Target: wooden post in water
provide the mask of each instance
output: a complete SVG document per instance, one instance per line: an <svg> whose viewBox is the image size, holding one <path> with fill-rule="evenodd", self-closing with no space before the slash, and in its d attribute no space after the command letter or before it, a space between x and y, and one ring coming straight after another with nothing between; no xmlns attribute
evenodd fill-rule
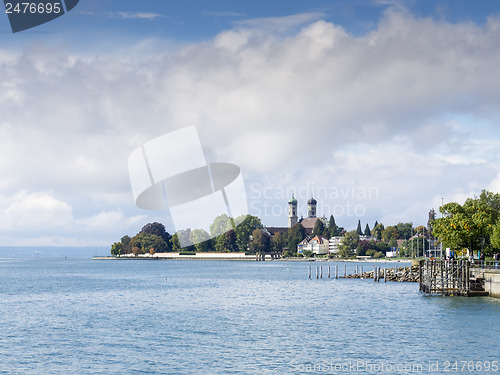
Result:
<svg viewBox="0 0 500 375"><path fill-rule="evenodd" d="M361 266L361 277L363 274L363 266Z"/></svg>
<svg viewBox="0 0 500 375"><path fill-rule="evenodd" d="M311 278L311 265L309 265L309 269L308 276L310 280Z"/></svg>
<svg viewBox="0 0 500 375"><path fill-rule="evenodd" d="M318 266L320 267L320 278L322 278L322 265Z"/></svg>
<svg viewBox="0 0 500 375"><path fill-rule="evenodd" d="M338 265L336 265L335 268L335 279L338 279Z"/></svg>
<svg viewBox="0 0 500 375"><path fill-rule="evenodd" d="M419 291L422 292L422 279L423 267L425 260L420 260L419 263Z"/></svg>
<svg viewBox="0 0 500 375"><path fill-rule="evenodd" d="M445 288L444 271L444 262L441 260L439 261L440 265L441 281L441 286L443 296L445 293Z"/></svg>
<svg viewBox="0 0 500 375"><path fill-rule="evenodd" d="M470 262L467 260L465 264L465 291L466 295L469 295L470 285Z"/></svg>
<svg viewBox="0 0 500 375"><path fill-rule="evenodd" d="M452 258L451 263L452 281L453 294L457 293L456 292L457 287L457 283L456 282L459 276L458 267L458 262L456 265L455 262Z"/></svg>
<svg viewBox="0 0 500 375"><path fill-rule="evenodd" d="M344 277L346 277L346 265L344 265Z"/></svg>
<svg viewBox="0 0 500 375"><path fill-rule="evenodd" d="M384 268L384 283L387 282L387 268Z"/></svg>
<svg viewBox="0 0 500 375"><path fill-rule="evenodd" d="M444 262L445 266L446 282L446 291L448 295L450 292L450 287L451 289L450 282L450 276L453 275L453 274L450 275L450 263L448 262L449 263Z"/></svg>
<svg viewBox="0 0 500 375"><path fill-rule="evenodd" d="M328 265L328 278L330 278L330 265Z"/></svg>
<svg viewBox="0 0 500 375"><path fill-rule="evenodd" d="M320 267L316 266L316 278L319 279L319 272L318 268Z"/></svg>
<svg viewBox="0 0 500 375"><path fill-rule="evenodd" d="M356 265L356 267L355 274L358 275L358 265Z"/></svg>

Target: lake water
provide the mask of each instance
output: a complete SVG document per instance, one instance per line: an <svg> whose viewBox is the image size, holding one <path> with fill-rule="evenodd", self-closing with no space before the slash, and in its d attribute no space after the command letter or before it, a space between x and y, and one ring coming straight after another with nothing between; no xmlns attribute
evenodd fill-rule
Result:
<svg viewBox="0 0 500 375"><path fill-rule="evenodd" d="M308 262L155 261L137 260L41 259L0 259L0 374L296 374L311 373L330 374L500 373L500 300L491 298L427 297L420 294L416 283L376 283L371 280L327 279L326 266L338 264L343 272L343 263L323 263L323 279L308 279ZM353 272L355 265L349 262L347 272ZM365 263L365 271L373 266Z"/></svg>

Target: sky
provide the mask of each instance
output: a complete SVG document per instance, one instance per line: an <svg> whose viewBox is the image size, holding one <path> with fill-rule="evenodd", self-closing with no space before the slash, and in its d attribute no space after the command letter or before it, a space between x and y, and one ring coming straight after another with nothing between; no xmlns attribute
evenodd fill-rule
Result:
<svg viewBox="0 0 500 375"><path fill-rule="evenodd" d="M313 195L318 200L318 215L334 216L338 224L349 230L377 221L391 226L403 221L426 225L429 210L452 200L460 203L485 189L500 193L500 110L500 6L497 1L426 1L368 0L334 1L318 0L236 1L82 0L72 11L46 24L13 35L6 14L0 16L0 242L4 246L108 246L126 234L133 236L148 222L160 221L173 231L169 212L144 210L135 205L127 167L128 156L144 142L174 130L196 125L207 161L238 164L244 179L250 214L257 215L268 226L287 226L287 202L293 192L299 203L299 215L307 215L306 201Z"/></svg>

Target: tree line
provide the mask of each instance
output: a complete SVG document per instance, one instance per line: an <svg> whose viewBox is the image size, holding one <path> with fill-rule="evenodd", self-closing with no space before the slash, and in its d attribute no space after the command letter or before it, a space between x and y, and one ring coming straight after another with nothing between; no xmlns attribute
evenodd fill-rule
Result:
<svg viewBox="0 0 500 375"><path fill-rule="evenodd" d="M215 218L209 229L210 233L200 229L188 229L180 231L172 235L167 232L163 224L157 222L145 224L141 231L132 237L124 235L119 242L112 243L111 254L116 256L130 254L138 255L147 253L180 252L244 252L253 254L259 252L277 252L289 257L297 256L297 245L307 237L306 229L299 223L292 227L272 234L263 226L260 218L250 215L242 216L234 220L224 214ZM361 231L361 222L359 221L357 230L348 232L342 227L337 225L332 214L326 224L320 218L316 222L311 237L320 235L328 239L335 236L343 236L343 243L341 249L341 255L345 256L358 255L384 255L397 238L409 237L413 228L411 223L403 223L385 228L382 223L375 222L372 231L367 223L364 231ZM360 240L360 236L373 236L373 241ZM181 249L181 243L189 245Z"/></svg>
<svg viewBox="0 0 500 375"><path fill-rule="evenodd" d="M134 255L149 253L149 254L168 252L206 252L210 251L223 252L243 252L247 251L248 245L248 241L253 231L258 228L262 230L263 226L259 218L251 215L242 216L234 220L225 214L217 217L211 225L210 230L212 237L204 230L200 229L188 229L180 231L172 235L167 232L163 224L157 222L145 224L141 231L131 238L127 235L123 236L120 241L112 244L111 249L111 254L116 256L134 253ZM181 248L181 243L188 245ZM240 223L235 226L235 222Z"/></svg>
<svg viewBox="0 0 500 375"><path fill-rule="evenodd" d="M341 235L340 256L344 257L370 255L376 257L384 256L391 248L398 247L401 256L422 256L429 247L429 239L436 238L446 247L456 250L468 249L490 255L500 250L500 195L484 190L480 195L467 199L463 205L453 201L443 205L438 209L442 214L441 218L431 220L432 232L424 226L413 227L412 222L402 223L386 227L381 223L375 222L371 230L367 223L363 231L360 219L356 230L347 232L344 228L337 225L332 214L327 222L317 219L311 237L320 235L328 239ZM111 246L111 255L154 253L159 252L205 252L209 251L224 252L283 252L284 256L297 256L297 245L307 237L305 228L299 223L292 227L282 231L278 231L271 235L262 224L260 218L250 215L242 216L234 220L226 215L219 215L209 227L210 234L200 229L179 231L173 235L169 234L162 223L148 223L132 238L126 235ZM189 245L181 250L181 242Z"/></svg>
<svg viewBox="0 0 500 375"><path fill-rule="evenodd" d="M492 255L500 249L500 194L491 192L486 190L482 190L481 194L472 198L468 198L463 205L456 202L447 203L441 206L439 210L443 216L432 221L432 234L443 242L443 248L448 247L452 250L461 250L466 248L473 252L481 252L486 255Z"/></svg>

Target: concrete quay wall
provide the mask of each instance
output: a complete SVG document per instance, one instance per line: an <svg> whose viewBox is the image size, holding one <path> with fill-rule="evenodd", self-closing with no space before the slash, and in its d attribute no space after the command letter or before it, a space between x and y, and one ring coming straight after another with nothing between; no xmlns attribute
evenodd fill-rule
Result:
<svg viewBox="0 0 500 375"><path fill-rule="evenodd" d="M493 297L500 298L500 269L496 269L494 270L486 270L485 269L483 278L484 278L483 286L485 290L485 291L489 292L490 296Z"/></svg>

